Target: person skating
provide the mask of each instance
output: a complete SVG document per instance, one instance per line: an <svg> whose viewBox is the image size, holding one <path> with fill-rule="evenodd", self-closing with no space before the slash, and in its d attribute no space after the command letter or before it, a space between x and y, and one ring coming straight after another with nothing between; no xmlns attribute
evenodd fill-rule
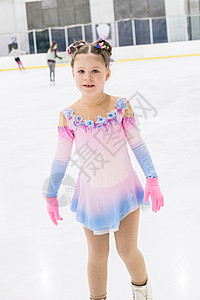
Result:
<svg viewBox="0 0 200 300"><path fill-rule="evenodd" d="M81 97L71 105L60 111L58 126L58 136L57 147L50 171L50 177L46 194L47 210L52 222L56 225L63 220L59 213L57 194L71 157L72 146L75 141L80 167L76 188L70 206L71 211L75 214L76 220L82 224L88 245L88 265L87 270L90 295L91 300L107 299L107 265L109 253L109 233L114 232L117 251L124 263L131 277L130 281L134 299L147 300L152 300L152 292L151 285L143 256L138 247L137 243L140 209L144 211L151 208L156 213L164 204L163 196L158 181L158 176L152 161L149 151L138 130L130 102L124 97L109 95L104 92L104 84L111 77L110 63L112 51L111 45L104 38L93 43L89 43L82 40L74 42L68 49L71 56L72 74L78 89L81 93ZM144 189L132 165L128 151L127 142L140 165L146 178L146 184ZM148 199L151 195L151 203Z"/></svg>
<svg viewBox="0 0 200 300"><path fill-rule="evenodd" d="M53 41L51 46L50 47L47 52L47 61L50 72L50 84L55 85L55 70L56 58L62 59L62 57L58 56L57 53L58 49L57 48L57 42L55 41Z"/></svg>
<svg viewBox="0 0 200 300"><path fill-rule="evenodd" d="M11 51L9 54L9 56L13 56L18 65L20 71L22 72L22 70L26 71L26 70L23 65L21 61L19 56L21 55L19 54L26 54L26 52L18 49L16 49L16 46L12 46Z"/></svg>

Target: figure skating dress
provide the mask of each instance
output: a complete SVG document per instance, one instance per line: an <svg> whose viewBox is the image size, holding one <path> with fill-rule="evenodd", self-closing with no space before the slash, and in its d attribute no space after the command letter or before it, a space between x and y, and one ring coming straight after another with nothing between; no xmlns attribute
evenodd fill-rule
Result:
<svg viewBox="0 0 200 300"><path fill-rule="evenodd" d="M76 220L92 231L97 235L116 231L119 229L120 221L131 212L135 210L139 207L144 211L151 207L150 201L143 203L144 190L138 177L132 165L128 151L127 142L130 146L143 170L146 177L157 177L150 155L136 125L135 118L129 101L125 98L119 98L116 100L110 100L110 104L111 110L108 110L108 103L99 103L99 105L84 106L78 100L74 105L73 109L68 107L61 111L59 120L57 150L52 165L50 178L46 196L50 197L54 197L58 194L58 190L64 176L67 167L70 162L79 168L79 172L75 190L70 205L70 209L76 216ZM71 159L72 144L75 140L77 159Z"/></svg>

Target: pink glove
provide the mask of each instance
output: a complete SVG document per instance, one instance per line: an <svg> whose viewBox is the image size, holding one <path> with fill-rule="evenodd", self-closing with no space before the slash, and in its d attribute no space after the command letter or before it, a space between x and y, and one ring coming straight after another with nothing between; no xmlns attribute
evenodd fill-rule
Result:
<svg viewBox="0 0 200 300"><path fill-rule="evenodd" d="M162 193L159 186L158 179L159 178L155 177L153 178L146 178L146 183L144 191L144 197L143 202L147 202L150 194L151 198L152 206L152 210L155 212L156 212L161 209L159 208L164 206L164 201Z"/></svg>
<svg viewBox="0 0 200 300"><path fill-rule="evenodd" d="M56 225L58 225L57 220L64 220L62 219L64 218L60 217L59 212L59 208L58 203L57 196L52 198L46 196L47 206L47 211L49 214L52 222Z"/></svg>

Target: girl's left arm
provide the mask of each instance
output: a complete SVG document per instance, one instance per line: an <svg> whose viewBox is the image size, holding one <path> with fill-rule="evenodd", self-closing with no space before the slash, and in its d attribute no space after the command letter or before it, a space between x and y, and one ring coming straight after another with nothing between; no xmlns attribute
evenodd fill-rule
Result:
<svg viewBox="0 0 200 300"><path fill-rule="evenodd" d="M57 53L57 49L54 49L55 58L56 57L60 59L62 59L62 57L58 56Z"/></svg>
<svg viewBox="0 0 200 300"><path fill-rule="evenodd" d="M125 135L130 146L134 154L144 173L146 178L146 184L144 194L144 202L147 202L150 194L152 202L152 207L153 211L157 212L160 208L160 207L164 205L163 197L159 185L158 180L158 176L152 161L151 156L147 147L141 136L137 127L133 111L130 104L127 99L127 107L124 112L124 115L122 119L122 124Z"/></svg>

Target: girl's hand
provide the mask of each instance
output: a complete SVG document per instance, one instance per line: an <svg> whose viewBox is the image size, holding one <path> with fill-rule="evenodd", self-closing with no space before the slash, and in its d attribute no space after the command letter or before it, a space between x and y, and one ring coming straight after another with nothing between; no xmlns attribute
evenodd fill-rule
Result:
<svg viewBox="0 0 200 300"><path fill-rule="evenodd" d="M58 203L57 196L52 198L46 196L47 206L47 211L49 214L52 222L56 225L58 225L57 221L60 220L64 220L62 219L64 218L60 217L59 212L59 208Z"/></svg>
<svg viewBox="0 0 200 300"><path fill-rule="evenodd" d="M146 178L146 183L144 191L144 197L143 202L147 202L150 194L151 197L152 207L152 209L155 213L156 212L162 207L164 206L164 201L162 193L159 186L158 179L159 178L156 177L152 178Z"/></svg>

